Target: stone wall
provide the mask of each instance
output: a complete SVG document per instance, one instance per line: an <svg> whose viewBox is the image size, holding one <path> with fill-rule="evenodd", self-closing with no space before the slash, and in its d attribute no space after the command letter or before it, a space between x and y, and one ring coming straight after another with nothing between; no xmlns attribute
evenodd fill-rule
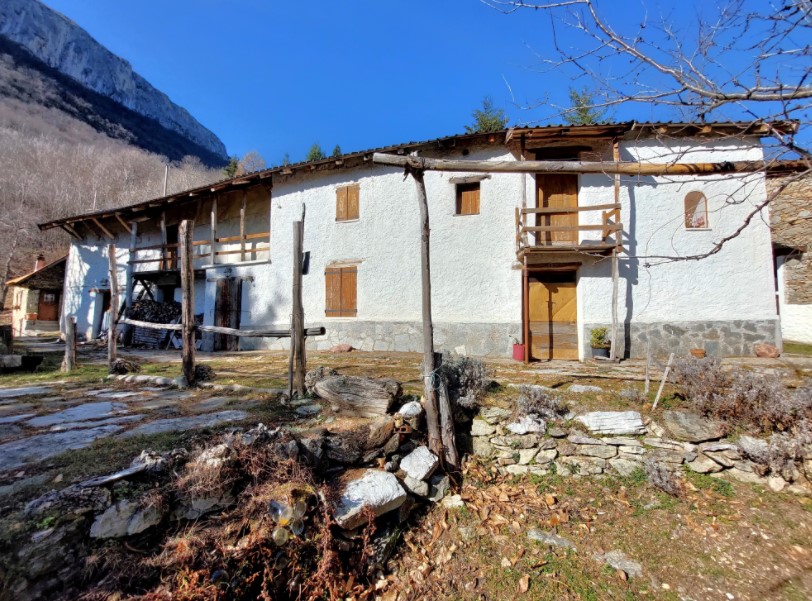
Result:
<svg viewBox="0 0 812 601"><path fill-rule="evenodd" d="M775 345L780 344L779 335L780 326L777 320L730 320L728 321L681 321L653 323L632 323L619 326L622 337L620 350L621 356L633 358L646 358L649 347L653 356L666 356L673 351L677 355L687 355L691 349L697 348L706 350L707 356L723 357L752 356L754 344L764 342ZM611 325L607 323L594 323L584 325L584 346L589 350L589 338L592 329L601 326L611 329Z"/></svg>
<svg viewBox="0 0 812 601"><path fill-rule="evenodd" d="M778 194L771 203L770 218L774 243L783 247L798 248L806 248L806 251L791 252L785 259L784 268L785 302L791 304L812 304L812 259L809 254L812 243L812 178L808 177L798 182L794 182L781 189L784 180L777 178L768 180L768 192Z"/></svg>
<svg viewBox="0 0 812 601"><path fill-rule="evenodd" d="M796 466L778 470L752 461L749 457L766 454L767 441L742 435L736 443L724 439L720 427L711 421L687 412L665 411L662 426L635 411L613 412L594 412L576 416L572 414L554 422L527 415L518 419L507 410L499 408L486 408L473 420L471 433L473 455L497 463L500 472L515 475L525 474L575 476L611 474L624 477L630 476L637 470L644 470L648 460L658 463L675 473L687 468L695 472L730 477L740 481L761 484L776 491L787 490L796 494L809 495L812 489ZM805 463L812 469L812 450Z"/></svg>

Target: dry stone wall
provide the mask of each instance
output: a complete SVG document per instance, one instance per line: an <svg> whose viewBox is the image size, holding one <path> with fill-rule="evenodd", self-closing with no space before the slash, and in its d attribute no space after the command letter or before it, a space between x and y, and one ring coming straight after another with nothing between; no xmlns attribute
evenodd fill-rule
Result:
<svg viewBox="0 0 812 601"><path fill-rule="evenodd" d="M792 252L787 256L784 266L785 302L792 304L812 304L812 259L809 255L809 250L812 245L812 178L808 177L800 181L792 183L781 189L785 182L781 179L768 179L768 192L777 194L770 206L770 219L774 244L792 248L804 248L808 250Z"/></svg>

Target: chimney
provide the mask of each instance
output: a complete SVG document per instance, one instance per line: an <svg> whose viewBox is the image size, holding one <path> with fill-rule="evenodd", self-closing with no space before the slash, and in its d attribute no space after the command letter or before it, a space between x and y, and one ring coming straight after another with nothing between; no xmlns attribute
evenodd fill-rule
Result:
<svg viewBox="0 0 812 601"><path fill-rule="evenodd" d="M41 253L36 256L34 271L38 271L44 267L46 263L45 262L45 256Z"/></svg>

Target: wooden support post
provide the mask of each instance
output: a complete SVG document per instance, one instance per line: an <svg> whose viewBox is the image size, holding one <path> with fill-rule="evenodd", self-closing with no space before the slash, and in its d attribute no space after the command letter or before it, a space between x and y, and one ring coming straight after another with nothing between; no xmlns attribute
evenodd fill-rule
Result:
<svg viewBox="0 0 812 601"><path fill-rule="evenodd" d="M619 245L617 243L622 236L621 231L614 231L616 246L612 249L611 262L612 291L611 322L610 357L611 361L618 361L618 297L619 277L618 258L617 254ZM620 174L614 174L614 201L615 205L620 205ZM613 142L613 160L618 164L620 159L619 150L619 143L616 138ZM620 221L619 215L616 221Z"/></svg>
<svg viewBox="0 0 812 601"><path fill-rule="evenodd" d="M647 345L646 361L645 370L645 375L644 394L647 400L649 395L650 387L650 370L651 358L650 341Z"/></svg>
<svg viewBox="0 0 812 601"><path fill-rule="evenodd" d="M168 242L166 224L166 212L162 210L160 222L161 238L161 270L169 269L167 253L167 244Z"/></svg>
<svg viewBox="0 0 812 601"><path fill-rule="evenodd" d="M531 342L530 337L529 310L529 274L525 260L522 271L522 323L523 331L524 353L524 363L528 364L530 360L530 346Z"/></svg>
<svg viewBox="0 0 812 601"><path fill-rule="evenodd" d="M112 367L113 362L117 359L117 325L119 306L119 297L116 254L116 245L111 243L108 247L109 275L110 287L110 314L108 334L108 365Z"/></svg>
<svg viewBox="0 0 812 601"><path fill-rule="evenodd" d="M245 234L246 236L245 229L246 203L247 199L247 190L243 190L242 194L240 212L240 261L245 262L246 241Z"/></svg>
<svg viewBox="0 0 812 601"><path fill-rule="evenodd" d="M272 183L268 183L268 204L269 208L268 223L268 262L271 258L271 243L273 235L272 210L273 200L272 187Z"/></svg>
<svg viewBox="0 0 812 601"><path fill-rule="evenodd" d="M422 303L423 357L422 375L424 386L424 394L423 405L426 412L429 448L442 460L445 456L442 440L435 383L436 379L431 298L430 256L430 234L428 204L423 171L408 169L415 182L421 222L421 257Z"/></svg>
<svg viewBox="0 0 812 601"><path fill-rule="evenodd" d="M65 353L63 362L60 370L66 373L74 370L76 366L76 316L68 316L65 323Z"/></svg>
<svg viewBox="0 0 812 601"><path fill-rule="evenodd" d="M128 310L131 309L133 300L134 290L134 266L132 262L136 256L137 238L138 226L137 222L131 222L131 235L129 249L129 260L127 264L125 298L125 305Z"/></svg>
<svg viewBox="0 0 812 601"><path fill-rule="evenodd" d="M213 196L211 212L210 231L211 244L210 247L210 264L214 265L216 262L216 252L217 224L218 202L218 196Z"/></svg>
<svg viewBox="0 0 812 601"><path fill-rule="evenodd" d="M670 370L675 354L672 352L669 357L656 397L652 407L652 412L656 409L669 374Z"/></svg>
<svg viewBox="0 0 812 601"><path fill-rule="evenodd" d="M302 296L302 270L304 221L293 221L293 273L292 296L291 347L292 372L289 376L290 390L290 398L302 398L305 392L304 381L306 369L304 351L304 316Z"/></svg>
<svg viewBox="0 0 812 601"><path fill-rule="evenodd" d="M182 220L179 229L179 239L181 256L182 320L182 361L183 375L190 386L195 383L195 333L194 310L194 280L193 257L193 238L194 222L190 220Z"/></svg>

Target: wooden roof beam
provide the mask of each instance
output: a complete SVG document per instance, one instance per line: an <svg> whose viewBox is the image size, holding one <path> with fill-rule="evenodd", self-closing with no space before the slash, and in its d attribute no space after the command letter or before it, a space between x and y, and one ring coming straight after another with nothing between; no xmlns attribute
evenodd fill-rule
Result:
<svg viewBox="0 0 812 601"><path fill-rule="evenodd" d="M93 217L91 220L99 229L105 236L111 240L113 240L115 237L97 218Z"/></svg>
<svg viewBox="0 0 812 601"><path fill-rule="evenodd" d="M119 213L115 213L115 217L128 233L132 234L132 229L130 225L123 219Z"/></svg>

